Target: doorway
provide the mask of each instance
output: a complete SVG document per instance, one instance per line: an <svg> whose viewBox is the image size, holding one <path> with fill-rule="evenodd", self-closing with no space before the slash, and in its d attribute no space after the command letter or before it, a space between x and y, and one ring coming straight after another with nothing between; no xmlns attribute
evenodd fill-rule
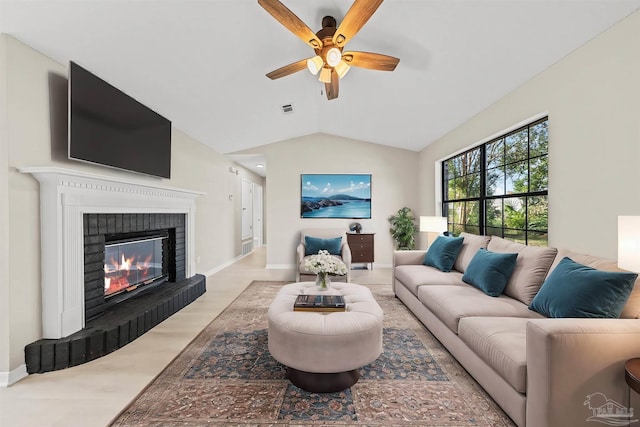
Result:
<svg viewBox="0 0 640 427"><path fill-rule="evenodd" d="M253 236L254 248L263 246L263 189L262 185L253 182Z"/></svg>

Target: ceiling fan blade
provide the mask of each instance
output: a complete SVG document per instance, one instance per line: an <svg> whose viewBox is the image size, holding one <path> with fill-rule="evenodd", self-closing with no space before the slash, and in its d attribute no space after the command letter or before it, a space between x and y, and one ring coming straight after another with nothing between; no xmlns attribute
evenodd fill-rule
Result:
<svg viewBox="0 0 640 427"><path fill-rule="evenodd" d="M344 52L342 58L348 65L364 68L375 70L388 71L393 71L396 67L400 60L397 58L391 56L375 53L350 51L352 52Z"/></svg>
<svg viewBox="0 0 640 427"><path fill-rule="evenodd" d="M384 0L355 0L351 7L338 27L333 37L333 43L339 47L343 47L364 25L370 18Z"/></svg>
<svg viewBox="0 0 640 427"><path fill-rule="evenodd" d="M279 1L277 0L258 0L258 3L279 22L308 45L315 49L321 49L323 45L322 42L311 29L290 10Z"/></svg>
<svg viewBox="0 0 640 427"><path fill-rule="evenodd" d="M294 63L284 66L271 72L265 75L269 78L273 80L301 71L307 68L307 59L303 59Z"/></svg>
<svg viewBox="0 0 640 427"><path fill-rule="evenodd" d="M336 71L332 69L331 78L331 83L325 83L325 89L328 101L330 100L338 98L339 90L339 77Z"/></svg>

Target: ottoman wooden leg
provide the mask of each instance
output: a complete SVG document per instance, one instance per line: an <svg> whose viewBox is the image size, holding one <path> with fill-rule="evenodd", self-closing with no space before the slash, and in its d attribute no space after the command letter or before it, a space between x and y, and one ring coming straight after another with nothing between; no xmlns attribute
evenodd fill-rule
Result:
<svg viewBox="0 0 640 427"><path fill-rule="evenodd" d="M325 393L341 391L350 387L358 381L359 377L359 369L355 369L350 371L335 373L314 373L302 371L293 368L287 367L287 374L288 378L293 384L302 389L310 392L319 393Z"/></svg>

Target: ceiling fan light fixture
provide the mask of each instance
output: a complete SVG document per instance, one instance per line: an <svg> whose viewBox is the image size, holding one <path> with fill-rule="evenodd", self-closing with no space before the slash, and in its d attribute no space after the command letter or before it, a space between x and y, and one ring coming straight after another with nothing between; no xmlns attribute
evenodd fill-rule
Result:
<svg viewBox="0 0 640 427"><path fill-rule="evenodd" d="M308 68L311 73L318 76L318 80L324 84L323 90L326 94L329 101L338 98L340 81L352 66L374 70L385 71L394 71L400 59L387 55L369 52L349 51L343 52L344 47L373 15L384 0L355 0L338 26L335 17L326 16L322 20L322 28L316 32L312 30L295 14L281 2L286 0L257 0L260 6L288 30L315 51L311 55L266 74L267 79L275 80L296 73Z"/></svg>
<svg viewBox="0 0 640 427"><path fill-rule="evenodd" d="M324 83L331 83L331 77L332 69L324 67L320 72L319 81L323 82Z"/></svg>
<svg viewBox="0 0 640 427"><path fill-rule="evenodd" d="M345 61L341 60L334 68L340 79L344 77L348 71L349 71L350 67Z"/></svg>
<svg viewBox="0 0 640 427"><path fill-rule="evenodd" d="M336 47L332 47L327 51L326 56L326 63L331 67L335 67L341 60L342 55L340 50Z"/></svg>
<svg viewBox="0 0 640 427"><path fill-rule="evenodd" d="M307 67L310 72L314 75L316 75L322 68L324 64L322 58L317 55L307 60Z"/></svg>

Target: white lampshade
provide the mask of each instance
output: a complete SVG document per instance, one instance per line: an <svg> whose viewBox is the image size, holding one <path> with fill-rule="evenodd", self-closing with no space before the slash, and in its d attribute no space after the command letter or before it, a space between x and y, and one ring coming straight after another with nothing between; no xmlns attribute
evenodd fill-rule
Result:
<svg viewBox="0 0 640 427"><path fill-rule="evenodd" d="M640 216L618 216L618 264L619 268L635 272L640 272Z"/></svg>
<svg viewBox="0 0 640 427"><path fill-rule="evenodd" d="M317 55L307 60L307 67L310 72L314 75L316 75L324 65L322 58Z"/></svg>
<svg viewBox="0 0 640 427"><path fill-rule="evenodd" d="M341 60L334 68L340 79L344 77L348 71L349 71L350 67L345 61Z"/></svg>
<svg viewBox="0 0 640 427"><path fill-rule="evenodd" d="M319 81L323 82L324 83L331 83L331 77L332 69L324 67L320 72Z"/></svg>
<svg viewBox="0 0 640 427"><path fill-rule="evenodd" d="M439 216L420 216L420 232L435 232L439 233L442 232L447 231L447 218Z"/></svg>
<svg viewBox="0 0 640 427"><path fill-rule="evenodd" d="M327 51L326 56L326 62L330 67L334 67L340 62L342 55L339 49L334 47L332 47Z"/></svg>

